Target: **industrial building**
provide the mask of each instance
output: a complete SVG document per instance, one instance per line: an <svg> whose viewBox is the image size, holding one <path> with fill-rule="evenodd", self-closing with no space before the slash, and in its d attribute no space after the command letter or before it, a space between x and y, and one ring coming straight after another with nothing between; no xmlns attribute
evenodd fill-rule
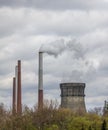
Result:
<svg viewBox="0 0 108 130"><path fill-rule="evenodd" d="M70 109L74 112L79 113L84 113L86 112L85 101L84 97L85 97L84 91L85 87L85 83L62 83L60 84L61 94L61 107L65 108L69 108Z"/></svg>
<svg viewBox="0 0 108 130"><path fill-rule="evenodd" d="M85 83L62 83L60 84L61 94L61 107L64 108L68 108L72 110L73 112L78 113L84 113L86 112L85 101L85 96L84 92L85 88ZM22 112L22 102L21 85L21 62L22 61L18 60L18 64L15 69L15 77L13 79L13 113L16 113L21 114ZM43 52L39 52L39 63L38 80L38 109L43 108L43 97L44 99L43 90Z"/></svg>
<svg viewBox="0 0 108 130"><path fill-rule="evenodd" d="M105 100L104 104L103 113L104 116L108 115L108 101Z"/></svg>

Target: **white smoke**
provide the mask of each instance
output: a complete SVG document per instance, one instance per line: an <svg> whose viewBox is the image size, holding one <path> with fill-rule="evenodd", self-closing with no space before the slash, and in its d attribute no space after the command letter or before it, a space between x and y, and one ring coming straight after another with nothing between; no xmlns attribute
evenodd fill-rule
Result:
<svg viewBox="0 0 108 130"><path fill-rule="evenodd" d="M60 54L65 50L65 44L63 39L59 40L57 40L51 43L45 44L42 45L39 51L41 52L48 53L50 55L54 55L56 57Z"/></svg>
<svg viewBox="0 0 108 130"><path fill-rule="evenodd" d="M68 40L61 39L50 43L42 45L39 51L41 52L48 53L50 55L54 55L56 57L60 55L61 54L66 53L67 55L67 59L65 59L64 64L65 67L60 71L64 71L58 73L62 73L62 82L67 82L65 81L70 82L68 81L73 82L85 82L89 80L90 81L92 77L93 79L93 74L95 75L96 70L94 65L93 62L91 62L88 58L87 56L86 58L86 53L85 49L80 43L79 41L78 43L76 39L72 39ZM70 60L69 63L71 67L70 68L68 64L65 63L69 60Z"/></svg>
<svg viewBox="0 0 108 130"><path fill-rule="evenodd" d="M80 43L75 40L77 39L72 39L66 42L64 39L59 39L61 40L57 40L53 42L46 44L44 44L41 46L39 51L41 52L48 53L50 55L54 55L56 57L60 54L61 54L66 51L69 51L74 54L74 57L78 59L79 58L83 57L83 49Z"/></svg>
<svg viewBox="0 0 108 130"><path fill-rule="evenodd" d="M79 41L78 43L76 39L72 39L74 40L69 40L66 44L66 46L67 50L72 51L74 53L74 57L77 59L85 57L84 56L84 49L81 45Z"/></svg>

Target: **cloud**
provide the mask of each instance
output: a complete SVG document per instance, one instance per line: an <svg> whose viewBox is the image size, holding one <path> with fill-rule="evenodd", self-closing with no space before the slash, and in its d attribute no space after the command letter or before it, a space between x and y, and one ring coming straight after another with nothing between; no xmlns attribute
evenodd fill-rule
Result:
<svg viewBox="0 0 108 130"><path fill-rule="evenodd" d="M16 8L19 7L23 7L34 8L48 10L62 10L71 9L69 10L74 9L74 10L76 9L80 10L85 9L87 10L92 9L107 9L108 5L107 6L107 1L105 0L104 1L100 0L91 0L93 1L85 0L75 0L77 1L71 0L66 0L68 1L62 0L58 0L60 1L54 0L56 1L50 0L51 1L47 0L39 0L41 1L35 0L30 0L32 1L26 0L18 0L20 1L14 0L3 0L5 1L0 1L0 5L1 7L4 6L8 6Z"/></svg>
<svg viewBox="0 0 108 130"><path fill-rule="evenodd" d="M35 35L52 35L67 36L69 35L78 36L82 35L87 34L90 32L92 32L98 29L102 30L103 28L106 29L107 29L107 24L108 18L107 11L94 11L92 10L88 12L84 11L77 11L79 10L74 11L68 10L70 11L49 11L41 10L43 11L24 8L18 8L20 9L15 8L11 8L3 7L5 8L0 8L0 20L1 18L0 27L0 36L1 38L6 37L6 38L14 35L19 36L25 37Z"/></svg>

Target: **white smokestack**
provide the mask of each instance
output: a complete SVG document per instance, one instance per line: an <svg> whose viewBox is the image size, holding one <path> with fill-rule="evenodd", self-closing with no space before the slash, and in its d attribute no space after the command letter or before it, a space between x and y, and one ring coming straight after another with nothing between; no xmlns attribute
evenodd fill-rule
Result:
<svg viewBox="0 0 108 130"><path fill-rule="evenodd" d="M38 81L39 79L38 84L39 82L38 88L39 90L43 90L43 52L39 52L39 77Z"/></svg>
<svg viewBox="0 0 108 130"><path fill-rule="evenodd" d="M38 106L39 110L41 108L43 108L43 52L39 52L39 73L38 77L39 75L38 80Z"/></svg>

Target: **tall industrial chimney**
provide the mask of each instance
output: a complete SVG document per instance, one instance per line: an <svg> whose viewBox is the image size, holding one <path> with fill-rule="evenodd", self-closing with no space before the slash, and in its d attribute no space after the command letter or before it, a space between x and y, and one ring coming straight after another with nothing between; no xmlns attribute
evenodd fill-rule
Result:
<svg viewBox="0 0 108 130"><path fill-rule="evenodd" d="M13 77L13 106L12 104L13 108L13 116L16 112L16 79L17 78Z"/></svg>
<svg viewBox="0 0 108 130"><path fill-rule="evenodd" d="M15 96L16 100L16 114L17 112L17 96L18 84L18 66L16 64L15 69L15 80L16 92L16 98Z"/></svg>
<svg viewBox="0 0 108 130"><path fill-rule="evenodd" d="M18 84L18 82L17 84L18 78L18 66L15 66L15 72L16 84L16 89Z"/></svg>
<svg viewBox="0 0 108 130"><path fill-rule="evenodd" d="M17 84L17 113L20 114L22 113L22 103L21 90L21 62L22 61L18 60L18 71Z"/></svg>
<svg viewBox="0 0 108 130"><path fill-rule="evenodd" d="M61 107L66 108L68 108L72 110L73 112L81 114L86 112L85 102L84 98L85 96L84 91L85 87L85 83L62 83L60 84L61 94Z"/></svg>
<svg viewBox="0 0 108 130"><path fill-rule="evenodd" d="M38 108L43 108L43 52L39 52L39 73L38 77L39 75L38 80Z"/></svg>

